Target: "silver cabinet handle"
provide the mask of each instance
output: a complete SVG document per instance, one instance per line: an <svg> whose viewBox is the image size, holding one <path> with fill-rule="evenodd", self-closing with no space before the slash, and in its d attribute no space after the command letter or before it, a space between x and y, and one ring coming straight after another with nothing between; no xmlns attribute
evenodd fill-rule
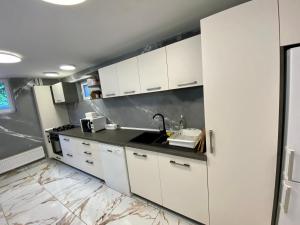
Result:
<svg viewBox="0 0 300 225"><path fill-rule="evenodd" d="M143 154L134 153L132 154L138 157L140 157L147 158L147 155Z"/></svg>
<svg viewBox="0 0 300 225"><path fill-rule="evenodd" d="M67 156L72 157L74 156L71 154L67 154Z"/></svg>
<svg viewBox="0 0 300 225"><path fill-rule="evenodd" d="M295 151L291 149L286 149L286 154L285 171L285 178L289 181L293 181L293 173L294 165Z"/></svg>
<svg viewBox="0 0 300 225"><path fill-rule="evenodd" d="M68 141L69 143L70 139L65 138L62 140L67 141Z"/></svg>
<svg viewBox="0 0 300 225"><path fill-rule="evenodd" d="M286 213L288 213L290 200L291 194L291 187L285 184L284 185L284 197L283 197L284 199L282 205L281 205L284 211L284 213L288 214Z"/></svg>
<svg viewBox="0 0 300 225"><path fill-rule="evenodd" d="M125 91L124 94L134 94L135 93L134 89L133 91Z"/></svg>
<svg viewBox="0 0 300 225"><path fill-rule="evenodd" d="M94 164L93 161L86 160L85 162L92 165Z"/></svg>
<svg viewBox="0 0 300 225"><path fill-rule="evenodd" d="M172 160L170 162L171 164L185 167L189 168L190 166L191 165L185 163L183 164L175 162L177 161Z"/></svg>
<svg viewBox="0 0 300 225"><path fill-rule="evenodd" d="M182 83L177 85L178 87L182 87L192 85L194 85L198 83L197 81L193 81L193 82L186 83Z"/></svg>
<svg viewBox="0 0 300 225"><path fill-rule="evenodd" d="M106 94L106 97L111 97L117 95L114 93L109 93L111 94Z"/></svg>
<svg viewBox="0 0 300 225"><path fill-rule="evenodd" d="M90 143L86 143L84 142L81 144L88 146L90 146Z"/></svg>
<svg viewBox="0 0 300 225"><path fill-rule="evenodd" d="M159 87L148 88L145 90L150 91L160 90L162 87L159 86Z"/></svg>
<svg viewBox="0 0 300 225"><path fill-rule="evenodd" d="M107 152L112 153L113 151L108 149Z"/></svg>
<svg viewBox="0 0 300 225"><path fill-rule="evenodd" d="M209 130L210 145L210 153L214 153L213 145L212 141L213 143L213 131L211 130Z"/></svg>
<svg viewBox="0 0 300 225"><path fill-rule="evenodd" d="M90 152L85 151L84 154L88 155L92 155L92 153Z"/></svg>
<svg viewBox="0 0 300 225"><path fill-rule="evenodd" d="M61 160L61 158L57 156L55 158L59 160Z"/></svg>

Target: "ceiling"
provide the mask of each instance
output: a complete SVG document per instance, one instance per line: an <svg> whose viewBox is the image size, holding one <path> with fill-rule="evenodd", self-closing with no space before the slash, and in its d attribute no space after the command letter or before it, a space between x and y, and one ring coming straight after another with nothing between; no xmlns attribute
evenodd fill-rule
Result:
<svg viewBox="0 0 300 225"><path fill-rule="evenodd" d="M16 64L0 64L0 78L21 77L43 77L43 72L54 71L60 72L61 76L67 76L143 47L148 43L152 43L196 28L199 24L200 19L246 1L246 0L131 0L87 0L84 4L73 6L62 6L54 5L38 0L1 0L0 5L0 49L16 52L23 56L23 62ZM72 72L63 72L58 70L60 64L73 64L77 66L77 70Z"/></svg>

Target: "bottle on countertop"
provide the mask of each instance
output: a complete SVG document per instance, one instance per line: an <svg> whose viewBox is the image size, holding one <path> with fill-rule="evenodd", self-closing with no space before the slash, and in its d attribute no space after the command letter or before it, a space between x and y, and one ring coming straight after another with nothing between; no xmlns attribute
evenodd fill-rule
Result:
<svg viewBox="0 0 300 225"><path fill-rule="evenodd" d="M185 128L185 120L183 115L181 113L179 124L180 130L181 130Z"/></svg>

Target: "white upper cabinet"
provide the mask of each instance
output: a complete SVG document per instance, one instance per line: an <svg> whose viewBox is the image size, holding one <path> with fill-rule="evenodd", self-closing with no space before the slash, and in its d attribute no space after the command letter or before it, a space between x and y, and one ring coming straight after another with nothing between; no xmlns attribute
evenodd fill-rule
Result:
<svg viewBox="0 0 300 225"><path fill-rule="evenodd" d="M63 89L62 82L60 82L51 86L52 87L52 91L55 104L56 103L60 103L65 102L65 97Z"/></svg>
<svg viewBox="0 0 300 225"><path fill-rule="evenodd" d="M293 44L299 44L300 42L300 31L299 27L300 15L300 1L298 0L279 0L279 6L280 26L280 30L281 46L285 46Z"/></svg>
<svg viewBox="0 0 300 225"><path fill-rule="evenodd" d="M254 0L237 6L201 20L201 30L205 115L205 122L206 130L211 132L207 136L208 177L209 193L210 225L264 225L271 224L275 185L278 132L280 76L279 25L277 0Z"/></svg>
<svg viewBox="0 0 300 225"><path fill-rule="evenodd" d="M199 35L177 42L166 47L167 57L168 70L169 84L169 89L175 89L203 85L202 80L202 67L201 44L201 39Z"/></svg>
<svg viewBox="0 0 300 225"><path fill-rule="evenodd" d="M126 95L139 94L140 92L140 81L138 67L137 57L134 57L127 60L117 63L117 72L119 84L120 91L120 95Z"/></svg>
<svg viewBox="0 0 300 225"><path fill-rule="evenodd" d="M116 64L115 64L99 69L99 74L101 86L102 90L103 98L115 97L120 95L118 78L117 69L117 68Z"/></svg>
<svg viewBox="0 0 300 225"><path fill-rule="evenodd" d="M168 90L168 76L167 71L166 52L165 48L160 48L158 49L138 56L138 62L140 75L141 91L143 93L154 92L159 91Z"/></svg>

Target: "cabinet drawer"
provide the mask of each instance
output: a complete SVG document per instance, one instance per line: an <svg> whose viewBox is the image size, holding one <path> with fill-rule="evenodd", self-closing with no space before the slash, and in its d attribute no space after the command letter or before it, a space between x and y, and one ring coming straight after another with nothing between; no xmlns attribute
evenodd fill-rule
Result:
<svg viewBox="0 0 300 225"><path fill-rule="evenodd" d="M206 162L167 155L159 154L159 163L161 183L163 203L163 206L168 208L202 223L207 224L209 219L208 208L208 200L207 177L207 167Z"/></svg>
<svg viewBox="0 0 300 225"><path fill-rule="evenodd" d="M88 157L93 158L95 157L95 152L100 150L98 149L99 143L87 140L81 139L77 139L75 140L78 154L80 154L84 157Z"/></svg>
<svg viewBox="0 0 300 225"><path fill-rule="evenodd" d="M158 160L158 153L146 151L138 149L132 148L126 148L126 153L128 168L131 190L131 192L141 196L161 205L162 201L161 193L159 173Z"/></svg>
<svg viewBox="0 0 300 225"><path fill-rule="evenodd" d="M75 145L76 147L75 139L67 136L59 135L60 143L61 147L64 153L65 151L74 152L76 148Z"/></svg>

